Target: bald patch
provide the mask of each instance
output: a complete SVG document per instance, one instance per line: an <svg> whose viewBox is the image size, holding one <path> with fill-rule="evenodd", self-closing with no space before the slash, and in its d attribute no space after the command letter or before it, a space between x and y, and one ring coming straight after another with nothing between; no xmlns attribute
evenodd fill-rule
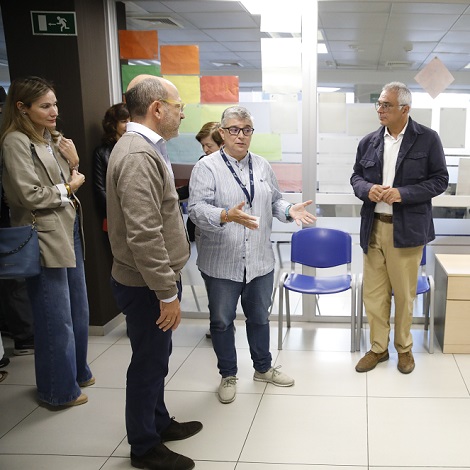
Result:
<svg viewBox="0 0 470 470"><path fill-rule="evenodd" d="M146 79L158 79L159 77L152 75L146 74L142 74L133 78L129 83L126 91L128 91L142 81Z"/></svg>

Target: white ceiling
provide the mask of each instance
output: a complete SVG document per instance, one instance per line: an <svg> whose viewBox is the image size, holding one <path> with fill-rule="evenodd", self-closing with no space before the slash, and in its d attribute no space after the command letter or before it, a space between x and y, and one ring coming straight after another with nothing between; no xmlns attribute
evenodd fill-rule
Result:
<svg viewBox="0 0 470 470"><path fill-rule="evenodd" d="M328 49L328 54L319 54L318 59L318 75L319 85L332 85L353 89L357 85L381 84L391 80L400 80L411 84L416 73L437 56L455 77L455 81L450 88L461 89L470 89L470 70L463 70L470 61L470 5L468 1L386 1L382 0L346 1L326 0L318 2L319 16L318 25ZM157 29L160 44L195 44L199 46L201 70L202 75L231 74L240 76L240 82L255 88L261 84L261 52L260 39L269 35L260 32L260 16L250 14L239 1L217 0L170 0L160 1L146 0L126 1L127 29ZM177 24L173 26L159 24L158 17L168 19ZM215 67L214 63L227 64ZM289 2L282 3L289 9Z"/></svg>
<svg viewBox="0 0 470 470"><path fill-rule="evenodd" d="M435 57L439 58L451 72L456 79L448 89L470 91L470 69L463 69L470 61L470 0L423 0L406 1L367 0L355 1L320 0L318 24L329 52L318 56L318 83L322 86L338 86L350 91L382 84L392 80L400 80L415 88L419 88L414 79L415 74ZM123 0L126 6L127 24L128 29L157 29L160 44L195 44L199 46L201 70L201 75L239 75L242 89L259 89L261 82L261 50L260 39L269 35L260 32L260 16L250 14L239 1L221 0L167 0L163 1L145 0L129 1ZM7 71L7 61L2 24L0 21L0 82ZM177 24L173 26L160 24L151 18L168 18ZM289 1L284 1L285 9L289 8ZM229 65L215 66L214 63Z"/></svg>

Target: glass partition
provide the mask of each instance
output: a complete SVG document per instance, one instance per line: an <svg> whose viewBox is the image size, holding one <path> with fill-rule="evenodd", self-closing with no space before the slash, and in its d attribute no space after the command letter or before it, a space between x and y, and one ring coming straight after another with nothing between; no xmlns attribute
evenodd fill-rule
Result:
<svg viewBox="0 0 470 470"><path fill-rule="evenodd" d="M210 11L184 15L194 2L152 2L153 17L169 16L183 27L176 31L157 25L160 45L190 44L198 47L202 67L197 79L214 76L238 79L238 103L249 108L255 118L255 131L251 150L267 158L273 167L286 198L293 202L310 199L314 200L319 226L337 227L353 234L353 272L362 272L362 253L358 245L360 201L355 197L349 183L357 145L361 138L379 126L373 103L380 93L383 84L396 80L406 83L413 92L412 117L439 132L444 144L450 176L448 192L433 201L437 238L429 250L430 268L432 273L434 250L469 251L470 215L469 165L470 153L468 106L470 95L469 71L464 69L464 64L450 72L456 80L434 100L419 86L414 77L439 51L438 43L444 47L430 25L442 34L443 28L448 34L449 43L468 44L469 4L458 0L452 3L359 1L302 1L303 8L290 8L272 1L259 12L253 12L247 2L213 1L200 3L205 9L210 3ZM180 137L169 142L168 146L178 185L187 183L191 169L203 152L194 137L201 125L210 120L218 120L223 109L234 102L208 101L193 93L187 102ZM195 248L185 273L185 312L189 315L207 315L207 301L204 286L195 264L196 252ZM278 261L277 268L289 269L289 239L297 226L274 221L272 239ZM302 319L324 321L347 321L347 308L318 306L306 295L301 310ZM126 1L129 30L144 25L139 9ZM184 43L184 30L197 29L196 40ZM184 81L177 85L182 95L186 93ZM460 61L469 54L461 51ZM288 22L287 13L293 13Z"/></svg>

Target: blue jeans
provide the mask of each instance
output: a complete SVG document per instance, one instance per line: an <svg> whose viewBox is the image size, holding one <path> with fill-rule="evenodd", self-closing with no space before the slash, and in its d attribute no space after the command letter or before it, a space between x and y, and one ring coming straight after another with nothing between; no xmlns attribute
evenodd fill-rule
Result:
<svg viewBox="0 0 470 470"><path fill-rule="evenodd" d="M42 267L39 275L26 280L34 318L35 352L35 367L38 398L42 401L54 406L62 405L79 397L82 393L78 384L84 382L92 377L87 361L89 310L85 278L82 247L80 237L78 215L74 227L74 242L76 261L76 268L52 268Z"/></svg>
<svg viewBox="0 0 470 470"><path fill-rule="evenodd" d="M258 372L264 373L271 367L272 357L269 350L270 341L269 316L274 275L273 271L265 275L255 278L249 283L211 277L201 272L208 294L210 318L210 328L213 347L217 357L219 372L222 377L236 376L238 370L237 365L237 357L235 345L235 332L234 323L238 301L241 296L241 303L246 320L246 332L254 368Z"/></svg>
<svg viewBox="0 0 470 470"><path fill-rule="evenodd" d="M126 315L127 330L132 350L132 357L127 372L126 397L126 424L128 440L133 454L141 456L161 442L161 434L169 425L171 420L164 401L164 392L165 378L168 373L169 358L172 350L172 330L164 331L158 328L156 321L160 314L160 303L156 296L155 292L146 287L132 287L123 285L111 278L111 285L118 308ZM181 299L181 283L177 283L178 287L178 298Z"/></svg>

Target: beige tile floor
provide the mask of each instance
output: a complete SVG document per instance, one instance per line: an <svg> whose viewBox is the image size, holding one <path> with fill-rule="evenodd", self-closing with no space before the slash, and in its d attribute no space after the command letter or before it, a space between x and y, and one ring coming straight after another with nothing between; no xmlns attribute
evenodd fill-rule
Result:
<svg viewBox="0 0 470 470"><path fill-rule="evenodd" d="M347 324L325 324L298 322L285 334L283 351L277 351L277 327L273 320L271 329L273 361L297 380L293 388L280 388L252 381L252 369L243 321L237 320L237 342L239 361L238 395L234 403L227 405L219 404L216 394L219 378L210 340L206 339L207 319L185 319L174 335L174 350L167 379L166 398L170 411L179 420L199 419L205 425L202 432L187 441L168 443L169 448L194 458L198 470L375 470L470 469L470 355L443 354L438 346L432 356L426 350L427 335L420 325L413 329L416 370L406 377L396 370L397 354L391 346L391 359L367 374L357 374L353 368L362 353L349 353L349 330ZM96 385L87 389L89 403L80 407L53 412L38 406L35 397L33 356L11 357L8 377L0 386L0 470L44 469L51 470L114 470L131 468L124 421L125 375L130 355L130 348L123 324L105 336L89 338L89 361L96 379ZM6 351L11 353L12 341L5 337ZM363 333L363 350L367 347L366 331Z"/></svg>

